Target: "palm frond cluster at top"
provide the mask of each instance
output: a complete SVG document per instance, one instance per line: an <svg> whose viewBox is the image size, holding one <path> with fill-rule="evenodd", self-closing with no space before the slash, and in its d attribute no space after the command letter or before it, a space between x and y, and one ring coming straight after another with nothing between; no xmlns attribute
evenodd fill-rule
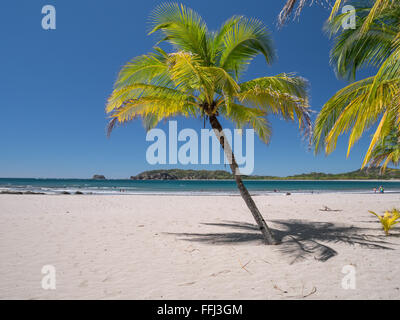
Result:
<svg viewBox="0 0 400 320"><path fill-rule="evenodd" d="M325 7L329 7L331 10L329 20L332 20L338 13L341 6L352 2L352 0L287 0L278 17L278 22L281 26L285 24L289 17L293 14L295 18L299 16L306 4L310 5L317 3ZM375 0L374 4L368 18L364 22L364 31L368 28L372 22L381 12L389 7L397 1L395 0ZM359 6L362 1L368 5L371 1L369 0L361 0L357 2Z"/></svg>
<svg viewBox="0 0 400 320"><path fill-rule="evenodd" d="M283 74L259 78L244 82L239 81L251 61L258 55L262 55L268 65L274 61L275 54L269 32L261 21L240 16L231 17L216 31L209 31L204 21L195 11L180 4L166 3L158 6L150 15L151 27L150 34L158 34L159 40L151 52L134 58L122 68L115 83L114 89L107 102L106 111L110 116L109 133L116 124L121 124L137 118L142 118L147 129L153 128L163 119L175 116L198 117L223 116L232 121L239 128L251 126L263 141L267 142L271 132L269 123L266 116L270 114L277 114L286 119L293 120L297 118L301 128L309 131L311 127L308 100L308 84L306 80L293 74ZM172 51L168 52L160 47L165 43L172 45Z"/></svg>
<svg viewBox="0 0 400 320"><path fill-rule="evenodd" d="M299 17L303 9L307 4L311 6L315 3L317 3L325 7L332 7L330 1L331 0L287 0L287 1L278 16L278 25L283 26L287 21L292 14L293 14L294 18L295 18Z"/></svg>
<svg viewBox="0 0 400 320"><path fill-rule="evenodd" d="M364 159L363 166L368 164L377 165L383 162L385 167L390 163L398 163L400 120L400 2L377 0L372 6L360 7L353 3L357 10L356 29L342 30L341 23L346 14L339 14L332 18L327 26L328 32L335 37L335 43L331 53L331 60L339 77L351 80L355 80L357 71L366 67L375 67L377 71L375 75L352 83L335 94L324 106L315 123L314 139L316 151L323 150L328 154L335 149L338 137L344 133L349 133L348 154L353 146L367 130L377 125Z"/></svg>

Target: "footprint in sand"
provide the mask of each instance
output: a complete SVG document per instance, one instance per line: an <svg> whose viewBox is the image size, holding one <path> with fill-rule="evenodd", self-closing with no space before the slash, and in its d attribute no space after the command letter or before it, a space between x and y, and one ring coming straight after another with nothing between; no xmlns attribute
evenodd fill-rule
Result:
<svg viewBox="0 0 400 320"><path fill-rule="evenodd" d="M87 287L88 285L88 280L86 280L82 281L79 285L79 287L84 288L82 287Z"/></svg>

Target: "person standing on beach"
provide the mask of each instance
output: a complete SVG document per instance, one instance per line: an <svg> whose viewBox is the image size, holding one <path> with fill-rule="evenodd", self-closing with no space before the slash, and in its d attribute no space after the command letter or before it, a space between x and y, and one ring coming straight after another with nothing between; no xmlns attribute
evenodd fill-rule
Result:
<svg viewBox="0 0 400 320"><path fill-rule="evenodd" d="M377 191L377 188L375 186L373 189L374 193L378 192Z"/></svg>
<svg viewBox="0 0 400 320"><path fill-rule="evenodd" d="M379 187L379 191L380 193L384 193L384 187L382 185Z"/></svg>

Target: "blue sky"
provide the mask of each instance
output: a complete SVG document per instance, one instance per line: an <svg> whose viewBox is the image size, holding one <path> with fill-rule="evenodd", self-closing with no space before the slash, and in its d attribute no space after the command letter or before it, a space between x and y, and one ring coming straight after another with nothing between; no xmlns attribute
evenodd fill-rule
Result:
<svg viewBox="0 0 400 320"><path fill-rule="evenodd" d="M116 129L109 140L105 134L106 118L104 106L120 67L133 57L150 51L157 39L147 35L149 13L161 1L103 0L68 1L2 0L0 6L0 37L1 41L0 88L1 121L0 132L0 177L90 177L96 173L103 174L110 178L125 178L143 171L157 168L146 163L145 152L150 143L145 140L146 133L140 120ZM261 57L256 59L242 80L285 72L295 72L309 80L311 85L311 103L313 110L318 112L325 101L347 83L341 80L337 80L329 63L330 41L321 29L329 13L328 9L317 5L305 8L299 20L289 22L282 30L276 27L277 16L284 2L280 0L262 1L185 0L184 3L199 12L207 22L210 29L216 29L229 17L236 14L259 18L268 26L274 41L279 59L271 66L267 66ZM320 171L333 173L353 170L359 168L368 145L368 133L354 148L350 156L346 160L346 147L347 137L342 137L335 152L327 157L323 154L315 156L302 141L295 124L271 117L273 132L271 143L267 146L257 140L255 144L255 174L276 175L281 176L303 172ZM43 30L41 26L41 9L46 3L56 7L56 30ZM178 129L189 128L200 130L203 126L202 120L178 118ZM224 165L204 166L189 166L196 169L224 169Z"/></svg>

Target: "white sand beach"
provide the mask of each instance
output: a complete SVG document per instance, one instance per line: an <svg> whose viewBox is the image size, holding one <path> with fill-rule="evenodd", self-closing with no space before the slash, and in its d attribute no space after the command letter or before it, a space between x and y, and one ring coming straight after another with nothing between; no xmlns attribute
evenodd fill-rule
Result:
<svg viewBox="0 0 400 320"><path fill-rule="evenodd" d="M0 299L400 299L399 263L400 259L400 227L394 228L392 236L385 237L377 220L368 210L379 212L400 205L400 196L396 194L331 194L262 195L254 198L265 218L283 244L275 246L263 246L250 213L239 196L160 196L130 195L108 196L54 195L0 195ZM44 290L41 286L42 276L41 270L44 265L53 265L56 270L56 290ZM355 266L355 289L343 289L341 280L347 275L341 271L345 265ZM319 211L324 205L336 211Z"/></svg>

